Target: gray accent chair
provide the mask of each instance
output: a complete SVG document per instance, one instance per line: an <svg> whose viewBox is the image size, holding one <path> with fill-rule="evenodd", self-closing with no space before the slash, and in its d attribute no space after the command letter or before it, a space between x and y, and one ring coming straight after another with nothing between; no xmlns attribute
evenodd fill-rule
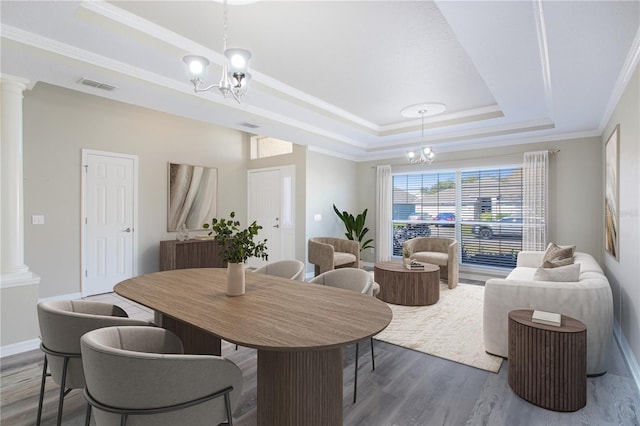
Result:
<svg viewBox="0 0 640 426"><path fill-rule="evenodd" d="M252 272L269 275L301 281L304 281L305 275L305 265L303 262L296 260L283 260L270 263L256 269Z"/></svg>
<svg viewBox="0 0 640 426"><path fill-rule="evenodd" d="M184 355L182 341L173 333L167 329L146 327L112 327L92 331L84 335L81 340L82 361L86 378L85 398L88 402L86 420L88 426L92 413L97 426L110 425L204 425L233 424L232 414L242 392L243 378L242 372L234 363L219 356L207 355Z"/></svg>
<svg viewBox="0 0 640 426"><path fill-rule="evenodd" d="M40 425L46 380L50 375L60 387L60 393L58 403L57 424L61 425L64 397L73 389L80 389L85 387L85 379L82 367L80 345L80 339L83 334L94 329L111 326L141 325L150 326L149 322L129 318L123 309L115 305L108 303L79 300L60 300L40 302L37 307L41 339L41 348L45 354L36 424Z"/></svg>
<svg viewBox="0 0 640 426"><path fill-rule="evenodd" d="M425 263L436 265L440 267L440 278L447 280L448 288L453 289L458 285L459 279L459 264L458 241L452 238L432 237L419 237L408 240L403 243L403 251L408 250L410 254L410 259Z"/></svg>
<svg viewBox="0 0 640 426"><path fill-rule="evenodd" d="M314 275L316 276L333 269L347 267L359 268L360 264L360 251L359 242L347 239L328 237L315 237L308 240L308 255L309 263L314 264Z"/></svg>
<svg viewBox="0 0 640 426"><path fill-rule="evenodd" d="M373 281L372 274L361 269L353 268L343 268L328 271L315 277L309 281L309 283L329 286L354 291L371 296L375 296L374 292L376 288L379 293L379 285ZM358 369L359 347L359 341L356 344L354 383L354 394L353 403L356 403L357 393L357 381ZM370 338L371 348L372 370L375 370L375 365L373 337Z"/></svg>

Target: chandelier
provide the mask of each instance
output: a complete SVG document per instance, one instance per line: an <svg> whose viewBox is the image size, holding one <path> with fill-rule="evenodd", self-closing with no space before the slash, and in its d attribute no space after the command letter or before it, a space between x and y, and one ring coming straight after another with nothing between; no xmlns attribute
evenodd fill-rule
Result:
<svg viewBox="0 0 640 426"><path fill-rule="evenodd" d="M419 104L408 107L402 110L402 115L408 117L415 117L419 115L421 118L421 143L419 148L407 152L407 158L410 164L431 164L435 156L433 149L429 146L425 146L424 141L424 120L425 116L432 116L445 112L446 108L445 104L433 103L427 104Z"/></svg>
<svg viewBox="0 0 640 426"><path fill-rule="evenodd" d="M238 48L227 48L227 0L224 0L223 4L224 14L224 31L223 44L224 58L222 66L222 76L218 83L203 87L203 81L209 61L207 58L195 55L184 56L183 61L187 64L188 70L189 78L193 85L196 93L208 91L215 88L219 89L225 99L230 96L240 104L240 99L246 92L248 83L251 77L247 70L251 54L249 50Z"/></svg>

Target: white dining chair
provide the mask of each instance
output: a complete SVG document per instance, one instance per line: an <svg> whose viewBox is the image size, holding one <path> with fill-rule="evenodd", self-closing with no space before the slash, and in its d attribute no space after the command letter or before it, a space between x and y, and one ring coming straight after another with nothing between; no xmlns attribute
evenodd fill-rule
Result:
<svg viewBox="0 0 640 426"><path fill-rule="evenodd" d="M122 308L109 303L79 300L58 300L39 303L37 307L41 338L41 350L45 353L36 423L40 426L45 389L46 378L50 377L61 387L58 402L57 425L61 425L64 398L72 389L81 389L85 387L85 378L83 372L81 360L80 339L82 335L91 330L109 326L151 325L150 322L129 318Z"/></svg>
<svg viewBox="0 0 640 426"><path fill-rule="evenodd" d="M305 273L305 264L298 260L282 260L266 264L254 270L253 272L263 274L296 280L300 281L304 281Z"/></svg>
<svg viewBox="0 0 640 426"><path fill-rule="evenodd" d="M166 329L151 327L109 327L86 333L81 339L82 362L86 379L85 397L88 403L85 424L89 426L92 415L97 426L124 425L129 421L137 426L174 425L233 425L233 410L237 404L243 388L243 374L239 367L232 362L219 356L207 355L183 355L183 344L174 333Z"/></svg>
<svg viewBox="0 0 640 426"><path fill-rule="evenodd" d="M327 271L315 277L309 281L311 283L335 287L355 291L372 297L376 288L379 293L379 285L373 281L372 275L368 272L364 270L356 268L342 268ZM356 403L357 393L358 361L359 355L359 341L356 345L354 381L354 394L353 403ZM375 370L375 364L373 338L370 338L371 348L372 370Z"/></svg>

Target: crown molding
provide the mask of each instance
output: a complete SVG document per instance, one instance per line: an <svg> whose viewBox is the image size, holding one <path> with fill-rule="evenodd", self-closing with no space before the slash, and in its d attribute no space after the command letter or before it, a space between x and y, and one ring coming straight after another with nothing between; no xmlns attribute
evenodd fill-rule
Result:
<svg viewBox="0 0 640 426"><path fill-rule="evenodd" d="M628 84L640 61L640 28L639 28L633 41L626 59L620 72L617 80L598 128L601 134L604 132L605 128L610 120L616 107L620 100Z"/></svg>

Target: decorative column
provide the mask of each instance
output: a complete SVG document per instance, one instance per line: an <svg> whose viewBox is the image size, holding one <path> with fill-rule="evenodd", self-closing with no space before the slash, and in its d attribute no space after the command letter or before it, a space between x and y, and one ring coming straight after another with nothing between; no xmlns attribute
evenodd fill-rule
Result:
<svg viewBox="0 0 640 426"><path fill-rule="evenodd" d="M0 79L1 103L0 125L1 189L1 241L0 288L2 292L2 332L1 341L3 356L11 351L6 350L7 344L13 345L37 338L38 333L36 307L38 299L38 286L40 279L37 275L32 273L24 262L24 217L23 194L23 111L22 106L23 92L27 87L28 81L18 77L2 75ZM9 324L20 324L20 327L13 327Z"/></svg>

